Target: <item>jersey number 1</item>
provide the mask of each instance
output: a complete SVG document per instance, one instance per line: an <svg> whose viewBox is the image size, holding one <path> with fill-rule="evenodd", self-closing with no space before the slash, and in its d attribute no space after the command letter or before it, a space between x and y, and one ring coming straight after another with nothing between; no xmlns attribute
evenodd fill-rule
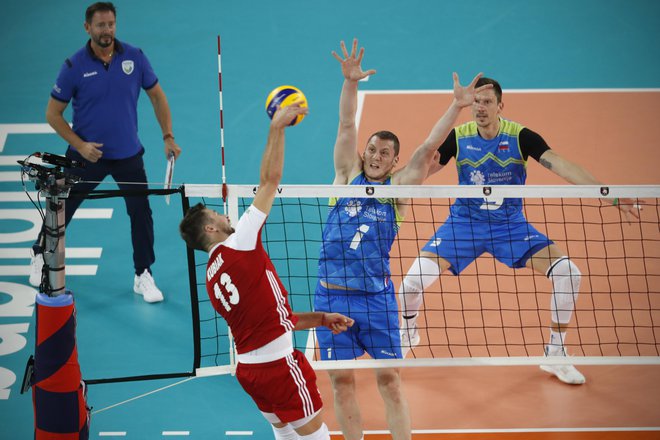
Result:
<svg viewBox="0 0 660 440"><path fill-rule="evenodd" d="M362 238L368 231L370 227L368 225L362 224L358 229L352 240L350 245L350 249L356 250L358 247Z"/></svg>

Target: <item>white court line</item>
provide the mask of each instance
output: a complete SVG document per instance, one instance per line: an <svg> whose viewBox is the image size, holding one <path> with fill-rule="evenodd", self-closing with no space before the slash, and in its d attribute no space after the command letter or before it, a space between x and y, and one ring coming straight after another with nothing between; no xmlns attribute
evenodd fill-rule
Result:
<svg viewBox="0 0 660 440"><path fill-rule="evenodd" d="M479 434L502 433L533 433L560 432L564 433L573 432L606 432L653 431L660 431L660 427L587 427L585 428L523 428L501 429L440 429L418 430L412 430L412 434ZM363 430L364 434L389 434L388 430ZM330 431L330 435L342 435L341 431Z"/></svg>
<svg viewBox="0 0 660 440"><path fill-rule="evenodd" d="M20 167L20 165L16 162L20 160L25 160L29 155L0 155L0 166L13 166ZM41 158L33 157L30 159L30 163L42 164Z"/></svg>
<svg viewBox="0 0 660 440"><path fill-rule="evenodd" d="M638 431L649 432L660 431L660 427L584 427L580 428L522 428L500 429L440 429L418 430L412 430L412 434L483 434L506 433L558 433L581 432L627 432ZM254 436L254 431L225 431L225 436ZM162 436L189 436L191 431L163 431ZM117 432L100 432L98 436L112 436L123 437L128 434L122 430ZM388 430L365 430L364 434L368 435L385 434L389 434ZM342 435L341 431L330 431L330 435Z"/></svg>
<svg viewBox="0 0 660 440"><path fill-rule="evenodd" d="M97 272L98 266L96 265L80 265L66 264L66 276L95 276ZM29 276L31 271L30 265L0 265L0 276Z"/></svg>
<svg viewBox="0 0 660 440"><path fill-rule="evenodd" d="M175 383L153 390L123 401L95 411L92 411L92 415L114 408L127 403L167 389L184 383L191 380L196 379L196 377L190 377Z"/></svg>
<svg viewBox="0 0 660 440"><path fill-rule="evenodd" d="M14 192L10 191L4 192L0 192L0 202L30 202L30 198L36 202L39 194L35 191L29 191L29 199L27 194L23 191ZM43 201L43 197L39 198Z"/></svg>
<svg viewBox="0 0 660 440"><path fill-rule="evenodd" d="M53 128L47 123L21 123L17 124L0 124L0 152L3 151L7 138L8 134L54 134L55 132Z"/></svg>
<svg viewBox="0 0 660 440"><path fill-rule="evenodd" d="M20 182L21 180L21 172L19 171L3 171L1 172L0 173L0 182Z"/></svg>
<svg viewBox="0 0 660 440"><path fill-rule="evenodd" d="M73 258L101 258L103 248L99 247L65 247L65 255L66 259ZM0 248L0 259L27 259L32 257L30 248Z"/></svg>
<svg viewBox="0 0 660 440"><path fill-rule="evenodd" d="M74 213L73 219L112 219L113 209L111 208L105 209L101 208L82 208L84 209L79 209Z"/></svg>
<svg viewBox="0 0 660 440"><path fill-rule="evenodd" d="M358 93L357 102L357 106L355 120L356 129L359 129L360 121L361 123L362 112L364 107L365 91L360 91L359 89Z"/></svg>
<svg viewBox="0 0 660 440"><path fill-rule="evenodd" d="M592 89L586 88L577 88L575 89L503 89L503 94L520 94L543 93L551 94L568 93L660 93L660 88L614 88L610 89L604 88L596 88ZM379 95L396 94L453 94L453 90L449 89L426 89L416 90L413 89L409 90L359 90L357 95L364 94L375 94Z"/></svg>

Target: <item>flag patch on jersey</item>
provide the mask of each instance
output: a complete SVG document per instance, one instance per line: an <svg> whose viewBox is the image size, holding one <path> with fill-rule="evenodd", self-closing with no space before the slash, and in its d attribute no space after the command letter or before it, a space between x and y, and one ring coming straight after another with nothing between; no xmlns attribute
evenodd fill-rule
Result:
<svg viewBox="0 0 660 440"><path fill-rule="evenodd" d="M508 141L504 141L500 143L498 147L498 151L502 152L503 151L509 152L509 145Z"/></svg>

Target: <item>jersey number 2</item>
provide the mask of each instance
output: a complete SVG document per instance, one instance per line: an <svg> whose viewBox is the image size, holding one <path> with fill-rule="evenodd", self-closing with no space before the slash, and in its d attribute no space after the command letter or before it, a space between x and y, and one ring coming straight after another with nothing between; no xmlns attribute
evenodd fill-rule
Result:
<svg viewBox="0 0 660 440"><path fill-rule="evenodd" d="M238 288L232 283L230 275L226 273L222 273L219 278L219 282L214 284L214 295L221 303L227 312L231 311L231 305L235 305L238 304L240 298ZM221 284L229 295L229 301L227 301L218 284Z"/></svg>

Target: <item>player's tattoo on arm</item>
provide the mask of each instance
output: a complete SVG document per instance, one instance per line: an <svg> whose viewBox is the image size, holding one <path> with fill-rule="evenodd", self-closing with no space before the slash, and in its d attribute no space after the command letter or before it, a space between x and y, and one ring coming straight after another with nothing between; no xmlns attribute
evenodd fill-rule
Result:
<svg viewBox="0 0 660 440"><path fill-rule="evenodd" d="M542 159L542 157L539 162L540 162L541 165L550 170L552 169L552 165L550 161L546 159Z"/></svg>

